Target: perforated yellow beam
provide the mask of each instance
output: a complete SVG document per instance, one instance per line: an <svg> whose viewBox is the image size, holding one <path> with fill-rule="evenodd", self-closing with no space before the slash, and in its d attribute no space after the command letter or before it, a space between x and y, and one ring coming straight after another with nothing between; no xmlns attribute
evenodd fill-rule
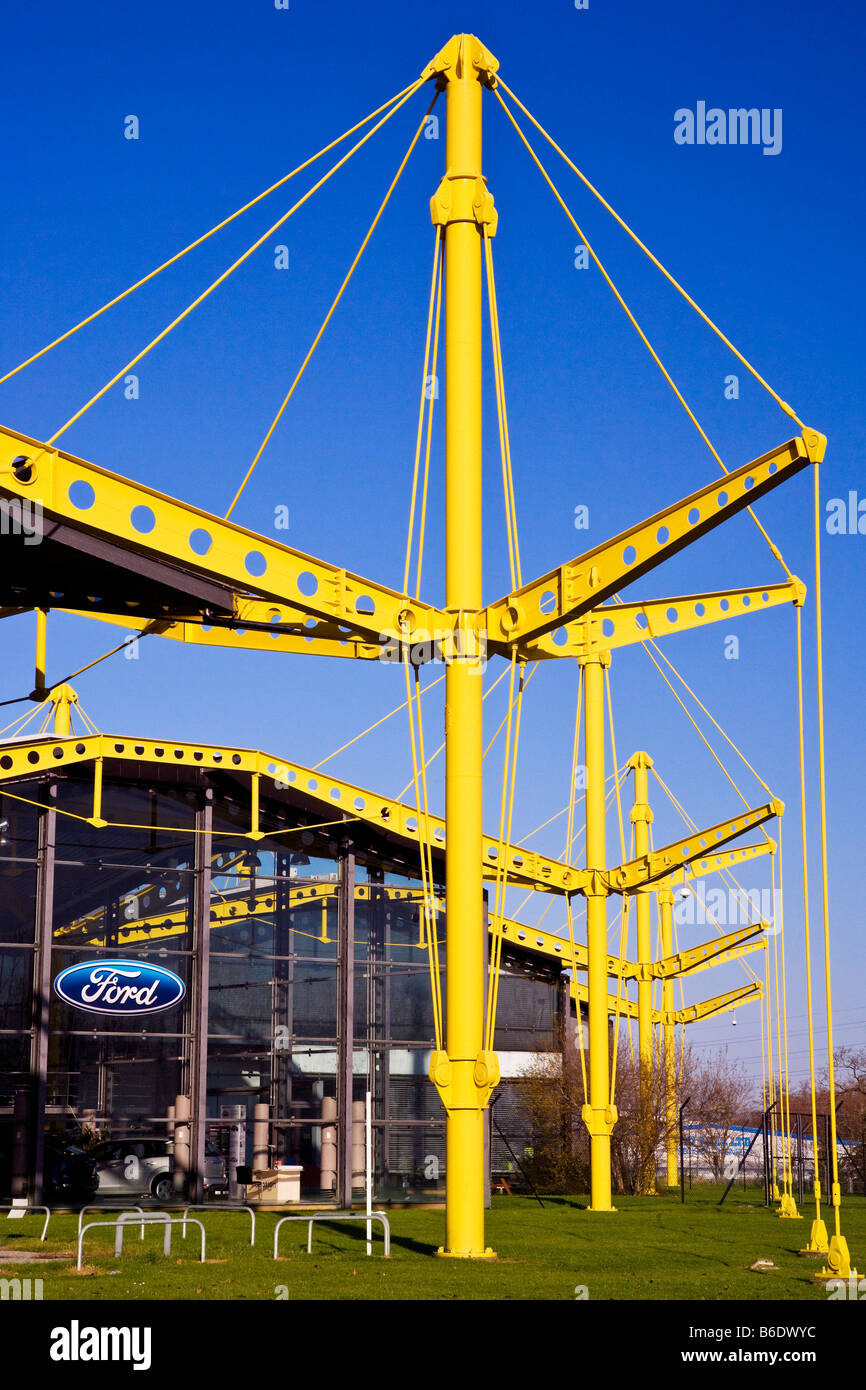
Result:
<svg viewBox="0 0 866 1390"><path fill-rule="evenodd" d="M763 992L761 983L757 982L691 1006L667 1013L659 1013L659 1021L663 1023L670 1022L678 1024L686 1024L698 1021L716 1014L728 1011L750 1001L761 999Z"/></svg>
<svg viewBox="0 0 866 1390"><path fill-rule="evenodd" d="M664 959L651 963L650 970L651 977L662 979L695 972L721 962L722 956L727 960L735 959L745 951L732 949L741 948L744 943L751 943L747 949L757 949L763 944L763 940L753 941L755 937L761 934L767 924L760 922L736 931L722 935L700 946L684 950Z"/></svg>
<svg viewBox="0 0 866 1390"><path fill-rule="evenodd" d="M815 431L805 430L802 439L798 436L623 532L603 544L531 582L486 608L487 639L493 643L529 643L598 607L611 596L806 467L810 461L822 458L827 440Z"/></svg>
<svg viewBox="0 0 866 1390"><path fill-rule="evenodd" d="M690 860L692 878L699 878L713 873L774 852L777 848L776 841L768 836L766 840L758 844L740 847L736 849L723 851Z"/></svg>
<svg viewBox="0 0 866 1390"><path fill-rule="evenodd" d="M315 618L343 622L375 643L383 632L406 630L407 640L416 641L415 634L451 629L452 622L443 611L370 580L279 543L17 432L0 428L0 492L41 504L45 515L45 534L50 539L52 519L110 540L116 547L180 568L233 590L237 599L252 596L289 605Z"/></svg>
<svg viewBox="0 0 866 1390"><path fill-rule="evenodd" d="M200 646L368 660L383 659L383 645L365 640L362 635L332 621L314 619L288 606L235 597L236 616L230 624L214 620L207 622L138 619L129 616L64 609L60 611L105 622L122 627L131 633L148 629L151 635Z"/></svg>
<svg viewBox="0 0 866 1390"><path fill-rule="evenodd" d="M748 587L599 607L554 633L549 631L536 640L521 645L521 654L528 660L549 659L566 655L578 657L595 650L608 650L759 612L783 604L801 605L805 601L806 587L798 578L779 584Z"/></svg>
<svg viewBox="0 0 866 1390"><path fill-rule="evenodd" d="M635 1019L639 1018L637 1004L624 996L617 999L615 995L608 993L607 998L608 1014ZM570 987L571 997L581 1004L587 1005L589 1000L589 992L588 985L581 984L572 980Z"/></svg>
<svg viewBox="0 0 866 1390"><path fill-rule="evenodd" d="M720 823L707 829L695 831L688 837L610 870L609 879L611 889L616 892L629 891L658 879L682 866L707 857L711 860L713 855L708 853L708 846L712 844L722 845L770 819L784 814L784 803L775 798L770 803L746 812L741 816Z"/></svg>
<svg viewBox="0 0 866 1390"><path fill-rule="evenodd" d="M514 944L560 963L564 969L571 966L571 947L569 941L558 935L528 926L509 918L501 918L491 915L489 919L490 933L501 935L503 942ZM621 969L618 957L608 955L607 972L609 976L627 979L636 977L638 966L633 962L623 961ZM575 961L578 968L583 970L587 969L587 947L575 941Z"/></svg>
<svg viewBox="0 0 866 1390"><path fill-rule="evenodd" d="M118 944L126 946L183 934L189 927L188 908L185 904L141 917L123 918L118 925ZM223 900L213 897L209 914L211 930L224 928L254 917L268 916L275 911L277 895L274 885L257 890L252 900L247 896L234 895ZM299 884L288 889L284 903L294 914L306 908L318 908L337 898L339 891L338 883ZM91 913L55 928L55 939L74 939L83 944L95 944L105 936L104 914L100 911ZM377 890L389 901L421 902L424 890L399 888L382 884ZM355 884L356 902L370 901L372 895L370 885ZM213 866L214 877L239 875L239 869ZM438 911L444 911L444 899L434 899ZM321 940L329 940L324 932L314 934Z"/></svg>
<svg viewBox="0 0 866 1390"><path fill-rule="evenodd" d="M127 761L256 774L268 780L276 797L282 789L295 791L320 803L323 822L354 819L390 831L417 845L421 838L416 808L299 764L254 750L222 747L211 744L128 738L102 734L56 739L35 737L0 746L0 783L80 763L121 758ZM522 848L504 846L509 881L543 891L561 893L581 891L589 877L586 871ZM482 836L482 873L485 880L495 880L499 848L498 836ZM429 825L434 848L446 850L445 820L430 814ZM255 841L265 837L252 823L245 837ZM104 824L95 808L91 824Z"/></svg>

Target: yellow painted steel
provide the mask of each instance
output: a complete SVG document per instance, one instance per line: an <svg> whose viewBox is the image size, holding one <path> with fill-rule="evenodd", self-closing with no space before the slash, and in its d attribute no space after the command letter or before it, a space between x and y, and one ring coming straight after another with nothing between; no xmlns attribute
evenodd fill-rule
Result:
<svg viewBox="0 0 866 1390"><path fill-rule="evenodd" d="M57 449L9 429L0 429L0 491L40 502L47 519L56 518L74 527L102 531L122 553L125 548L163 565L167 562L226 587L229 608L251 597L283 603L311 617L341 622L378 645L383 635L412 642L430 640L432 634L450 629L450 621L442 610L339 567L312 557ZM190 616L157 612L142 615L140 604L134 616L165 617Z"/></svg>
<svg viewBox="0 0 866 1390"><path fill-rule="evenodd" d="M36 638L35 673L33 697L41 700L45 697L46 691L45 683L47 636L47 611L41 608L36 610Z"/></svg>
<svg viewBox="0 0 866 1390"><path fill-rule="evenodd" d="M485 963L481 862L482 824L482 662L469 654L448 665L446 684L446 822L450 830L445 880L448 917L446 948L446 1033L444 1054L434 1054L430 1072L446 1110L446 1238L440 1254L464 1259L493 1255L484 1240L484 1112L491 1090L499 1078L494 1054L484 1052ZM474 636L482 601L482 542L481 519L482 461L481 378L482 360L482 252L481 223L487 209L482 196L482 82L492 80L496 64L472 35L454 37L433 65L447 85L446 175L431 208L434 221L445 225L445 354L446 606L456 626L465 626L467 637Z"/></svg>
<svg viewBox="0 0 866 1390"><path fill-rule="evenodd" d="M555 659L565 655L578 656L591 649L609 650L736 618L788 603L800 605L805 601L806 587L797 577L783 583L600 606L594 609L583 618L566 624L554 634L549 632L520 645L521 652L529 660Z"/></svg>
<svg viewBox="0 0 866 1390"><path fill-rule="evenodd" d="M761 934L768 924L762 920L737 931L720 936L698 947L686 949L662 958L651 966L651 975L663 981L688 974L694 974L704 969L738 959L756 949L762 949L764 940ZM660 889L658 901L662 902L661 893L670 889ZM671 948L663 943L663 952Z"/></svg>
<svg viewBox="0 0 866 1390"><path fill-rule="evenodd" d="M670 1021L675 1024L690 1023L739 1007L745 1002L763 999L763 988L760 980L748 985L701 1002L697 1004L673 1010L669 1016L664 1009L659 1011L658 1018L664 1024Z"/></svg>
<svg viewBox="0 0 866 1390"><path fill-rule="evenodd" d="M486 607L486 626L490 642L529 643L599 607L604 600L742 510L752 501L798 473L823 454L827 439L816 431L805 430L803 436L792 439L565 564L528 583Z"/></svg>
<svg viewBox="0 0 866 1390"><path fill-rule="evenodd" d="M587 936L589 1053L590 1090L589 1101L583 1108L583 1118L590 1135L591 1163L591 1210L595 1212L613 1212L611 1193L610 1139L617 1117L616 1107L609 1100L609 1050L607 972L607 888L605 828L605 715L604 670L610 659L597 656L582 661L585 686L586 864L593 881L585 888Z"/></svg>
<svg viewBox="0 0 866 1390"><path fill-rule="evenodd" d="M662 1009L666 1020L663 1024L662 1060L664 1079L664 1123L666 1166L666 1183L669 1188L678 1186L677 1145L676 1135L677 1109L675 1027L667 1018L673 1011L673 976L664 976L662 986ZM673 894L669 888L658 890L657 901L659 906L662 956L666 959L671 957L673 950Z"/></svg>
<svg viewBox="0 0 866 1390"><path fill-rule="evenodd" d="M710 844L721 846L749 830L753 829L770 819L781 816L784 811L784 803L775 798L760 807L748 809L743 815L716 824L703 830L697 830L689 837L648 853L610 871L609 878L612 891L620 892L631 891L640 886L650 883L674 870L705 856Z"/></svg>
<svg viewBox="0 0 866 1390"><path fill-rule="evenodd" d="M35 699L47 694L54 707L54 736L9 742L0 753L0 781L5 784L78 762L94 762L92 825L102 826L103 763L114 758L241 771L251 776L250 840L258 838L262 777L292 789L321 807L325 825L359 819L422 847L447 848L447 1033L430 1066L447 1114L447 1203L445 1255L474 1259L491 1254L484 1242L484 1111L499 1076L495 1055L485 1047L483 882L501 879L561 895L587 896L587 946L575 949L574 964L587 972L587 985L571 981L572 996L588 1005L590 1085L583 1116L591 1137L591 1211L611 1211L610 1136L617 1119L610 1074L608 1015L638 1016L643 1076L650 1076L653 1022L665 1029L666 1116L670 1120L674 1023L690 1023L762 995L758 984L677 1011L672 1008L672 978L747 953L764 923L687 952L672 954L670 880L690 864L708 872L768 850L762 845L722 851L719 846L784 810L777 800L654 852L649 847L648 756L635 770L636 859L609 870L606 865L604 683L610 649L784 603L802 606L806 590L795 576L783 584L604 607L604 601L823 456L826 439L797 420L803 433L527 585L513 572L511 593L485 608L482 590L482 342L482 261L498 218L482 172L483 87L495 88L498 63L472 35L455 35L401 99L429 80L447 93L446 170L430 208L444 244L446 395L446 597L443 609L309 556L11 430L0 430L0 495L38 500L48 521L97 541L120 577L128 559L165 590L136 603L119 591L109 599L74 598L91 617L194 644L381 660L383 644L395 646L393 661L446 662L446 818L424 817L416 809L257 751L71 733L75 693L65 684L45 692L45 611L38 612ZM482 632L492 653L516 660L577 656L585 680L586 870L523 850L482 833ZM638 961L616 960L607 953L607 898L614 891L638 898ZM569 948L567 942L530 929L525 943L519 925L498 917L491 929L499 946L516 935L522 947L550 960ZM661 889L662 959L653 964L648 940L650 886ZM608 994L608 976L638 980L638 1002ZM827 890L822 749L820 769L825 918ZM651 979L663 979L662 1010L651 1010ZM513 485L507 468L509 539L514 546ZM848 1260L838 1225L838 1175L834 1174L835 1240ZM494 320L497 392L502 395L501 357Z"/></svg>
<svg viewBox="0 0 866 1390"><path fill-rule="evenodd" d="M0 784L55 768L120 757L129 762L195 767L207 770L228 769L234 772L259 773L269 781L276 799L285 787L320 805L323 823L359 820L419 845L420 833L417 808L282 757L255 750L175 740L136 739L105 734L33 736L3 746L0 756ZM579 892L588 878L586 871L517 846L504 845L509 880L535 890L559 894ZM479 851L479 871L485 881L496 881L499 837L483 834ZM446 820L431 814L427 818L434 848L444 851L447 845ZM78 699L68 686L57 686L51 694L52 701L65 690L73 704Z"/></svg>
<svg viewBox="0 0 866 1390"><path fill-rule="evenodd" d="M637 957L641 970L638 980L638 1038L641 1159L641 1179L640 1192L647 1196L655 1191L655 1175L648 1146L653 1147L650 1137L652 1112L653 1068L652 982L650 970L652 958L651 901L649 892L644 890L636 893ZM633 771L634 787L631 821L633 828L635 853L638 860L647 858L650 850L650 826L654 817L648 799L648 773L653 761L647 753L638 751L626 764Z"/></svg>

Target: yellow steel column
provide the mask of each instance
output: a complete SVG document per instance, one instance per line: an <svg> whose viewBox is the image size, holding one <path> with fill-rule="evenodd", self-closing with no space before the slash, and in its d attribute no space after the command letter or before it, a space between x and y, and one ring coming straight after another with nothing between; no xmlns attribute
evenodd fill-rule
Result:
<svg viewBox="0 0 866 1390"><path fill-rule="evenodd" d="M663 1027L664 1105L665 1111L666 1185L675 1188L678 1184L677 1145L677 1116L675 1050L675 1028L673 1022L669 1022L673 1012L673 976L665 976L662 985L662 1009L665 1020ZM674 898L671 889L665 888L658 891L657 901L659 905L661 922L661 953L663 960L673 955L673 910Z"/></svg>
<svg viewBox="0 0 866 1390"><path fill-rule="evenodd" d="M43 699L46 693L45 684L47 637L47 609L36 608L36 642L35 665L35 676L33 696L39 699Z"/></svg>
<svg viewBox="0 0 866 1390"><path fill-rule="evenodd" d="M484 1112L492 1086L499 1080L494 1057L483 1052L485 981L482 858L482 662L478 650L476 622L482 603L482 429L481 406L482 324L482 222L493 220L492 203L481 179L483 83L491 81L496 62L470 34L453 38L432 65L447 86L446 174L431 205L433 221L445 228L446 484L446 605L460 634L446 672L446 1054L435 1054L430 1073L446 1107L446 1241L440 1254L473 1259L491 1254L484 1241Z"/></svg>
<svg viewBox="0 0 866 1390"><path fill-rule="evenodd" d="M607 954L607 893L605 826L605 718L604 669L610 662L609 652L601 652L580 660L585 672L586 864L594 877L586 893L590 1096L588 1104L583 1107L583 1118L591 1137L591 1211L611 1211L610 1136L617 1117L616 1108L610 1102L610 1093Z"/></svg>
<svg viewBox="0 0 866 1390"><path fill-rule="evenodd" d="M655 1193L654 1147L652 1143L653 1115L653 1060L652 981L650 970L652 959L651 914L651 891L639 888L636 897L637 957L640 968L638 988L639 1085L641 1176L639 1191L645 1195ZM636 752L627 764L634 772L634 801L631 812L635 841L635 858L641 858L649 853L649 828L654 816L648 804L648 772L654 763L646 752Z"/></svg>

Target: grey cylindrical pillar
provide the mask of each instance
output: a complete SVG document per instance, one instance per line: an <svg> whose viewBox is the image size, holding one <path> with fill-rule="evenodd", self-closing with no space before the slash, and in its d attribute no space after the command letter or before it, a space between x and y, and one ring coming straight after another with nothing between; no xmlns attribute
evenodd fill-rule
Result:
<svg viewBox="0 0 866 1390"><path fill-rule="evenodd" d="M254 1172L270 1168L269 1157L269 1130L270 1108L267 1103L256 1103L254 1107L253 1138L253 1160L252 1165Z"/></svg>
<svg viewBox="0 0 866 1390"><path fill-rule="evenodd" d="M323 1123L321 1133L321 1191L333 1193L336 1189L337 1165L336 1121L337 1113L336 1097L324 1097L322 1101L322 1117Z"/></svg>
<svg viewBox="0 0 866 1390"><path fill-rule="evenodd" d="M30 1095L25 1091L19 1091L14 1096L12 1154L11 1191L13 1197L23 1197L28 1195L28 1180L30 1141Z"/></svg>
<svg viewBox="0 0 866 1390"><path fill-rule="evenodd" d="M351 1149L352 1171L352 1189L364 1188L365 1184L366 1157L365 1134L365 1101L355 1101L352 1105L352 1130Z"/></svg>
<svg viewBox="0 0 866 1390"><path fill-rule="evenodd" d="M175 1107L174 1150L174 1160L172 1182L175 1193L184 1194L188 1178L190 1165L190 1097L178 1094L176 1098Z"/></svg>

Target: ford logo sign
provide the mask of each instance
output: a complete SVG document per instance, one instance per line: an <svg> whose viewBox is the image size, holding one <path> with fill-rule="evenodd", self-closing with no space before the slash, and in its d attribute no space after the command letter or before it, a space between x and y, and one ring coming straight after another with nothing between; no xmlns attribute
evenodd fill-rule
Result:
<svg viewBox="0 0 866 1390"><path fill-rule="evenodd" d="M187 992L184 983L178 976L163 967L128 959L83 962L64 969L54 980L54 989L59 997L73 1006L90 1012L111 1015L142 1015L156 1013L178 1005Z"/></svg>

